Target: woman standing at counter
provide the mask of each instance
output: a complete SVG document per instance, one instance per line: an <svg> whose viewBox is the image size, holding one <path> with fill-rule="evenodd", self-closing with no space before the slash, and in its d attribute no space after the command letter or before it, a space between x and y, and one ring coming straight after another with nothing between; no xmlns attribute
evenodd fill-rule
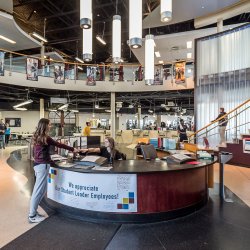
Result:
<svg viewBox="0 0 250 250"><path fill-rule="evenodd" d="M97 153L98 155L106 158L109 159L109 160L111 164L113 160L125 160L127 156L117 150L116 148L115 150L115 142L113 138L111 137L106 137L104 142L105 144L105 146L103 146L96 148L81 149L81 152L84 153Z"/></svg>
<svg viewBox="0 0 250 250"><path fill-rule="evenodd" d="M44 220L44 216L40 215L37 211L38 206L42 199L46 191L47 187L47 177L51 161L49 152L49 148L51 145L71 151L78 152L78 150L64 144L55 141L49 136L49 132L51 127L50 120L43 118L39 120L37 128L33 136L32 141L33 145L34 161L34 168L36 179L31 198L30 205L29 217L28 218L30 223L38 223Z"/></svg>

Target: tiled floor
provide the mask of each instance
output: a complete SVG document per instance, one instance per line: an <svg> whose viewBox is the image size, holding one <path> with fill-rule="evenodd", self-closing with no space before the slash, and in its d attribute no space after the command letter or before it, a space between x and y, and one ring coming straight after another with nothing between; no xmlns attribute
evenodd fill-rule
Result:
<svg viewBox="0 0 250 250"><path fill-rule="evenodd" d="M4 150L0 148L0 209L1 213L0 226L0 247L1 247L25 232L35 226L34 224L29 224L27 218L29 205L30 193L30 188L26 187L28 180L24 175L17 171L11 168L5 161L9 158L10 152L18 148L16 147L8 147ZM45 213L40 207L39 210L41 213ZM25 147L17 147L19 148L23 148Z"/></svg>
<svg viewBox="0 0 250 250"><path fill-rule="evenodd" d="M10 154L10 152L17 149L17 147L8 147L4 150L0 150L0 207L1 211L0 230L0 248L35 226L27 223L27 217L30 195L33 183L32 179L33 171L27 163L23 164L22 158L25 154L19 153L15 154L12 160L18 163L14 169L9 166L6 162ZM170 241L165 238L174 233L169 229L169 225L174 225L174 221L163 224L154 224L153 227L165 229L166 235L160 235L152 234L151 226L144 226L144 230L140 230L142 226L137 226L133 225L129 226L122 225L116 235L116 227L113 228L115 234L106 249L172 249L167 247ZM225 185L242 200L246 204L250 207L250 168L244 168L230 165L226 165L225 170ZM245 227L249 230L248 225L243 225L245 219L247 222L247 217L244 219L243 215L237 213L233 208L237 206L233 204L223 206L223 209L227 209L232 215L237 217L237 220L240 220L240 225L236 220L233 224L235 228L233 230L225 227L225 231L219 232L216 228L217 223L215 218L210 221L213 225L209 231L209 235L197 239L201 247L208 249L203 241L205 239L213 241L213 234L212 229L224 235L228 231L232 238L238 237L236 231L236 227ZM185 221L192 217L186 217L177 222L173 228L183 234L183 240L185 241L185 232L179 228L184 225L181 223L186 223L191 227L201 226L195 222L199 218L194 217L194 222ZM200 212L206 218L211 215L207 211L218 209L216 201L219 197L214 195L209 206ZM141 243L140 238L146 239L149 232L153 237L148 241L144 248L140 248ZM135 157L135 152L131 149L123 147L123 151L130 158ZM218 164L215 165L215 182L218 182ZM129 244L124 242L129 234L134 240ZM222 220L223 214L217 213L218 220ZM190 242L186 244L187 248L175 248L178 249L190 249ZM51 218L54 221L58 221L63 224L64 223L61 219ZM246 213L250 215L243 206L239 208L244 210L244 217ZM237 249L245 249L246 243ZM25 153L25 147L18 147L22 149ZM215 249L227 249L219 247ZM29 175L29 180L25 177ZM82 223L83 228L86 224ZM124 248L120 245L125 244ZM157 244L152 247L151 244ZM50 224L48 220L47 226ZM230 218L232 221L234 218ZM245 231L241 233L245 234ZM155 237L156 241L153 240ZM198 234L199 229L196 234Z"/></svg>

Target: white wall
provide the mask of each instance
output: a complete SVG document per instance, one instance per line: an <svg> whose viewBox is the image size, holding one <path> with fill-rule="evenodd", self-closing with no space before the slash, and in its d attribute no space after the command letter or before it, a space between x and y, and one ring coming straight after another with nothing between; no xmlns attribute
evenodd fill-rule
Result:
<svg viewBox="0 0 250 250"><path fill-rule="evenodd" d="M38 111L1 111L0 116L1 118L5 120L5 118L21 118L21 127L11 127L11 132L29 133L33 133L35 130L39 120L40 120L40 112Z"/></svg>

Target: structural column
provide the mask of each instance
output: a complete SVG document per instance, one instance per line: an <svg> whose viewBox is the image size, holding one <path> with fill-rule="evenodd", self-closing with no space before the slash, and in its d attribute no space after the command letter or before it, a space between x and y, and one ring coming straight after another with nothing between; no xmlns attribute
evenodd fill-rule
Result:
<svg viewBox="0 0 250 250"><path fill-rule="evenodd" d="M138 105L138 128L141 129L142 129L141 126L140 122L141 118L141 107L142 106Z"/></svg>
<svg viewBox="0 0 250 250"><path fill-rule="evenodd" d="M44 104L44 100L42 97L40 100L40 119L43 118L45 118Z"/></svg>
<svg viewBox="0 0 250 250"><path fill-rule="evenodd" d="M116 129L115 127L116 121L115 123L116 118L115 109L116 108L115 105L115 92L111 92L111 108L110 106L111 110L111 137L115 138L115 133Z"/></svg>
<svg viewBox="0 0 250 250"><path fill-rule="evenodd" d="M41 65L43 69L45 63L43 62L45 62L44 58L45 54L45 48L43 40L41 43L40 58L41 56Z"/></svg>
<svg viewBox="0 0 250 250"><path fill-rule="evenodd" d="M222 32L223 32L223 19L218 19L217 22L217 33Z"/></svg>

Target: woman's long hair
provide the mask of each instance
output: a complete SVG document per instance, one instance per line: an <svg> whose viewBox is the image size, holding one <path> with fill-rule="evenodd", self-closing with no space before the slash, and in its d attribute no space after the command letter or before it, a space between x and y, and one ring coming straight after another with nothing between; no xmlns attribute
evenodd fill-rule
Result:
<svg viewBox="0 0 250 250"><path fill-rule="evenodd" d="M110 152L112 157L114 157L116 152L115 146L115 142L113 138L111 137L107 137L104 139L107 139L109 143L111 152Z"/></svg>
<svg viewBox="0 0 250 250"><path fill-rule="evenodd" d="M33 135L33 144L47 144L47 140L49 129L49 119L43 118L39 120L35 133Z"/></svg>

